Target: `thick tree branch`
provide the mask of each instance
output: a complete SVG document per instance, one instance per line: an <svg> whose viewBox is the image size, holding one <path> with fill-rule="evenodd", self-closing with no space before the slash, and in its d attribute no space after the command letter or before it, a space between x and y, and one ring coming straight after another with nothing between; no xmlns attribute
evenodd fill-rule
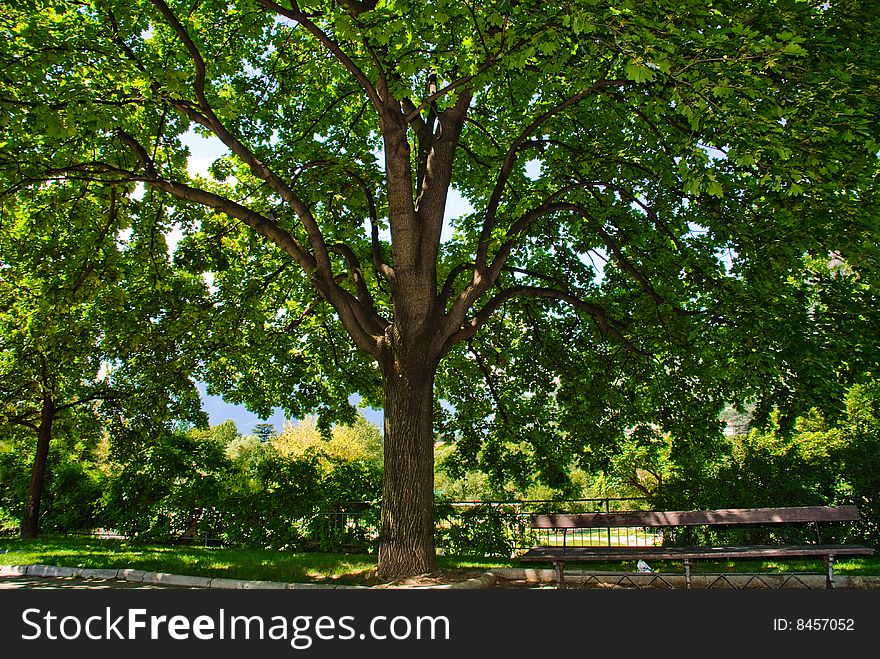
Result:
<svg viewBox="0 0 880 659"><path fill-rule="evenodd" d="M542 125L555 116L589 96L611 87L618 87L626 85L628 81L618 80L607 80L603 76L587 89L567 98L534 119L515 139L508 150L500 170L487 207L477 249L475 270L478 271L486 265L490 240L496 221L497 212L506 186L520 151L530 143L529 139Z"/></svg>
<svg viewBox="0 0 880 659"><path fill-rule="evenodd" d="M388 99L382 99L377 89L357 64L344 52L339 44L335 41L300 10L296 0L290 0L291 9L287 9L270 0L257 0L260 5L303 26L313 36L344 66L365 91L380 115L384 115L387 111L385 103Z"/></svg>
<svg viewBox="0 0 880 659"><path fill-rule="evenodd" d="M194 89L200 111L199 113L182 101L170 102L187 116L210 130L236 155L246 164L254 175L263 180L293 209L302 221L314 253L317 266L327 278L331 278L332 274L329 255L322 233L310 209L288 185L269 167L236 137L231 133L215 114L206 97L205 88L207 74L204 59L185 28L163 0L151 0L166 20L172 27L179 40L183 44L194 64L196 75Z"/></svg>
<svg viewBox="0 0 880 659"><path fill-rule="evenodd" d="M424 109L429 107L434 103L452 91L469 83L496 63L497 59L491 59L480 65L475 73L459 78L433 93L424 98L419 105L412 108L406 118L408 123L414 120Z"/></svg>
<svg viewBox="0 0 880 659"><path fill-rule="evenodd" d="M297 177L307 168L332 165L342 167L346 175L351 177L361 189L367 202L369 218L371 226L371 245L373 261L377 275L384 277L393 285L395 274L393 268L386 263L383 256L379 239L378 212L375 197L372 190L365 179L357 172L346 168L340 163L333 160L323 160L309 163L300 168L297 173Z"/></svg>
<svg viewBox="0 0 880 659"><path fill-rule="evenodd" d="M151 0L152 4L156 7L172 28L192 60L195 68L195 81L194 90L199 106L204 109L210 107L205 95L205 87L207 72L205 62L198 48L185 28L164 0Z"/></svg>
<svg viewBox="0 0 880 659"><path fill-rule="evenodd" d="M7 423L14 425L21 425L26 427L35 431L38 430L38 423L30 420L31 418L38 419L40 415L40 409L29 410L20 414L11 416L5 416L3 417Z"/></svg>
<svg viewBox="0 0 880 659"><path fill-rule="evenodd" d="M630 351L639 352L638 348L633 344L618 330L612 325L605 309L596 304L585 301L568 291L531 286L512 286L502 291L488 301L478 313L472 318L470 322L449 338L444 346L443 353L447 352L457 343L468 340L486 323L491 316L509 300L522 297L554 299L563 301L575 308L587 312L593 319L601 332L616 339Z"/></svg>
<svg viewBox="0 0 880 659"><path fill-rule="evenodd" d="M264 237L275 243L298 263L319 291L337 311L343 324L357 345L373 356L379 355L379 337L383 336L386 323L373 309L367 307L335 282L332 275L328 277L318 269L315 260L292 235L281 227L277 222L225 197L181 183L153 176L140 176L132 172L101 163L90 163L54 171L57 174L79 171L91 174L106 173L116 175L122 180L142 182L179 198L200 204L238 219ZM149 163L149 156L139 143L123 131L117 131L120 137L139 157L146 157Z"/></svg>
<svg viewBox="0 0 880 659"><path fill-rule="evenodd" d="M424 229L421 235L421 247L423 258L435 261L440 242L447 199L453 172L454 158L471 98L470 92L462 92L455 104L437 116L438 131L436 136L432 135L424 154L424 164L419 166L423 172L415 202L415 207ZM420 151L424 148L420 141Z"/></svg>
<svg viewBox="0 0 880 659"><path fill-rule="evenodd" d="M92 392L83 397L70 402L55 406L56 413L84 404L101 400L116 400L122 397L120 393L109 389L100 389Z"/></svg>
<svg viewBox="0 0 880 659"><path fill-rule="evenodd" d="M507 233L508 237L496 253L492 263L489 267L480 268L474 267L472 278L471 282L465 287L456 299L448 313L447 319L449 331L455 332L462 324L470 308L497 280L503 267L506 263L513 248L516 244L520 233L532 222L542 217L561 210L566 210L564 204L545 203L522 216ZM444 290L447 295L451 295L451 282L447 280ZM456 277L461 273L455 272Z"/></svg>
<svg viewBox="0 0 880 659"><path fill-rule="evenodd" d="M330 246L330 251L339 254L345 259L359 300L373 308L374 302L365 281L360 262L353 250L347 245L341 243Z"/></svg>
<svg viewBox="0 0 880 659"><path fill-rule="evenodd" d="M507 152L503 162L485 213L484 221L478 243L472 279L455 301L447 316L447 332L453 333L457 332L472 305L493 286L515 243L515 238L508 232L509 237L502 245L490 267L488 263L489 249L498 211L504 191L520 151L530 145L537 145L541 142L531 140L532 134L553 117L590 95L598 93L608 88L619 87L629 84L626 80L607 79L603 76L587 89L565 99L536 118L516 137ZM516 223L524 226L538 218L559 209L548 203L527 214Z"/></svg>
<svg viewBox="0 0 880 659"><path fill-rule="evenodd" d="M612 253L622 269L638 282L643 291L658 305L664 302L645 275L640 271L626 258L620 245L582 206L568 202L551 203L556 198L569 191L580 188L604 186L624 194L629 200L645 208L649 215L654 216L653 211L625 190L614 185L599 181L590 181L566 187L551 195L542 205L519 218L507 232L507 238L496 253L488 273L492 282L497 279L520 235L534 221L552 213L561 212L571 212L589 221L596 234Z"/></svg>
<svg viewBox="0 0 880 659"><path fill-rule="evenodd" d="M371 228L371 247L373 262L377 274L386 278L392 286L395 284L395 273L393 268L386 263L382 253L381 244L379 238L378 213L375 198L370 188L364 179L356 174L352 174L353 178L360 186L364 194L368 204L369 215Z"/></svg>
<svg viewBox="0 0 880 659"><path fill-rule="evenodd" d="M455 282L460 275L473 268L473 263L465 262L467 263L460 263L454 267L446 278L438 299L438 304L439 308L444 309L453 292Z"/></svg>
<svg viewBox="0 0 880 659"><path fill-rule="evenodd" d="M401 100L401 109L407 114L407 120L413 128L419 141L428 143L432 136L432 132L429 128L427 123L411 99L407 98Z"/></svg>

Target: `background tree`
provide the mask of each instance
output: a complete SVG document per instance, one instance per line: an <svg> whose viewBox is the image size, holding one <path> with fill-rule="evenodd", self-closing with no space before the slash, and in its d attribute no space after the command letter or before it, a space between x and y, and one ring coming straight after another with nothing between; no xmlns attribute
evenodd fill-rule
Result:
<svg viewBox="0 0 880 659"><path fill-rule="evenodd" d="M353 425L336 425L331 429L329 437L322 436L314 417L308 417L298 422L286 424L283 431L272 440L272 446L283 455L292 456L300 456L310 451L318 451L334 458L346 461L360 461L372 463L381 468L383 461L383 449L381 432L378 427L359 414Z"/></svg>
<svg viewBox="0 0 880 659"><path fill-rule="evenodd" d="M104 444L104 430L96 423L92 409L74 407L59 416L53 424L51 441L40 499L39 533L63 533L89 531L101 526L102 494L107 481L100 459ZM4 424L0 447L0 535L20 535L31 481L38 435L26 426Z"/></svg>
<svg viewBox="0 0 880 659"><path fill-rule="evenodd" d="M238 430L234 421L228 418L227 420L217 425L206 428L192 428L189 433L196 440L206 439L214 442L226 449L236 440L240 437Z"/></svg>
<svg viewBox="0 0 880 659"><path fill-rule="evenodd" d="M136 266L139 248L121 249L116 236L127 219L115 190L96 185L58 185L4 197L0 212L0 397L3 422L31 429L37 438L21 526L23 539L39 535L41 505L54 427L61 417L68 416L67 435L100 436L102 422L122 414L124 425L138 424L137 408L153 427L182 416L199 419L198 397L187 374L193 368L178 361L167 333L172 322L159 323L160 315L173 316L173 308L151 275L145 278ZM146 249L155 269L159 259L169 260L163 239L164 257Z"/></svg>
<svg viewBox="0 0 880 659"><path fill-rule="evenodd" d="M840 531L850 535L849 539L877 546L880 517L878 502L878 406L880 390L876 381L852 386L843 397L844 413L830 421L817 408L798 416L790 431L779 424L783 416L779 411L773 413L768 427L720 439L710 449L694 454L691 443L667 437L669 458L664 465L666 473L663 484L650 492L650 504L658 509L775 506L782 502L792 505L819 505L852 504L859 506L860 522Z"/></svg>
<svg viewBox="0 0 880 659"><path fill-rule="evenodd" d="M269 423L259 423L254 426L254 434L259 438L261 442L268 442L276 433L274 425Z"/></svg>
<svg viewBox="0 0 880 659"><path fill-rule="evenodd" d="M564 480L569 456L607 453L620 427L648 411L666 429L696 427L695 417L716 418L723 400L783 373L773 341L780 310L799 300L780 284L803 274L804 257L837 253L853 268L873 268L852 236L876 236L876 219L870 212L876 166L877 15L867 3L800 0L704 3L498 1L480 4L391 0L356 2L245 0L228 3L159 0L52 3L35 0L7 13L2 29L4 126L11 132L0 161L23 184L84 177L111 185L140 181L171 206L184 234L175 259L194 273L210 272L214 288L213 339L204 377L216 390L264 415L277 403L294 419L316 409L322 429L354 415L347 396L357 391L385 412L383 514L378 571L388 577L433 569L433 409L438 396L452 399L459 421L444 426L465 457L510 470L535 465L549 483ZM205 178L188 176L181 138L191 128L220 140L227 150ZM453 190L474 210L448 218L447 203Z"/></svg>

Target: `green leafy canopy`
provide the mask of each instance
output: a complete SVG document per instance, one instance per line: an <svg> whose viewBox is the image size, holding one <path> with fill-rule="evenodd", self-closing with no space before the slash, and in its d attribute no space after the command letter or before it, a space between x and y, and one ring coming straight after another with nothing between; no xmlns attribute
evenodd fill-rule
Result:
<svg viewBox="0 0 880 659"><path fill-rule="evenodd" d="M878 16L869 2L787 0L738 2L494 1L486 3L392 0L191 2L174 0L35 2L11 2L0 21L0 164L7 189L31 191L46 181L98 181L130 199L138 182L147 185L142 203L163 211L133 227L138 240L175 228L182 232L174 264L209 283L211 322L202 329L203 375L215 390L264 414L280 403L292 417L319 410L323 424L355 418L347 399L356 391L378 407L393 368L424 358L440 399L450 401L456 415L437 411L439 429L459 442L462 460L514 474L538 467L549 481L564 478L569 458L599 459L622 430L639 421L695 431L731 399L751 397L800 408L876 368L876 322L863 312L877 293ZM191 131L218 139L228 151L203 176L188 171L185 139ZM471 209L457 218L446 216L449 190L462 194ZM844 266L828 272L831 254Z"/></svg>

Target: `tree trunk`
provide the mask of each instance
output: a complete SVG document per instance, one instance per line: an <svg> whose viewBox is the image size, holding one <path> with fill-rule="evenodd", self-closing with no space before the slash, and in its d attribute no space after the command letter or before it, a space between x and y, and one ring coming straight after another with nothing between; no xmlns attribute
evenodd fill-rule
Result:
<svg viewBox="0 0 880 659"><path fill-rule="evenodd" d="M39 534L40 510L47 462L51 439L52 424L55 416L55 406L52 397L47 394L43 400L38 435L37 449L32 469L31 479L21 529L21 539L37 538Z"/></svg>
<svg viewBox="0 0 880 659"><path fill-rule="evenodd" d="M436 568L434 541L434 508L433 471L434 467L433 406L434 365L432 360L416 360L407 368L402 368L400 360L393 360L383 368L385 405L384 472L381 525L378 564L378 575L384 578L395 578L433 572Z"/></svg>

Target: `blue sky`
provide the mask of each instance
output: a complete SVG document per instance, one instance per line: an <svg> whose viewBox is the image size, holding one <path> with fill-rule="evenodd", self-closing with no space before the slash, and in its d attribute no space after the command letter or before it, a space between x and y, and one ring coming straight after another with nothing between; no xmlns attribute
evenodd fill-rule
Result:
<svg viewBox="0 0 880 659"><path fill-rule="evenodd" d="M230 419L235 422L238 432L245 435L252 433L255 425L259 423L272 423L277 431L281 431L287 419L280 409L276 409L275 413L266 420L261 419L255 414L248 411L243 405L236 405L226 402L222 397L207 395L205 384L199 383L198 388L200 392L204 411L208 414L210 425L216 425ZM381 411L370 408L364 408L359 410L368 420L382 428L383 418ZM351 402L357 404L358 399L354 397Z"/></svg>

